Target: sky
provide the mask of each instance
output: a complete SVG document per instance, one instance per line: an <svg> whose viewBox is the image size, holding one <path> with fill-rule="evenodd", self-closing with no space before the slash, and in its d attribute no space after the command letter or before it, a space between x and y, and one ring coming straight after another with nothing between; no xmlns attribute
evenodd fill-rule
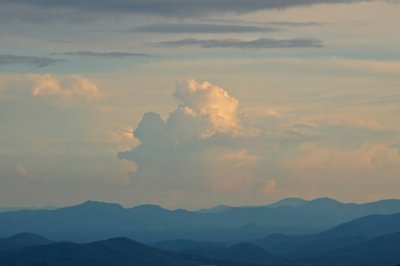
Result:
<svg viewBox="0 0 400 266"><path fill-rule="evenodd" d="M167 208L197 209L219 205L262 205L287 197L315 198L330 197L346 202L363 202L400 197L400 48L400 2L396 0L212 0L80 0L0 0L0 207L65 206L88 200L116 202L128 207L143 204L157 204Z"/></svg>

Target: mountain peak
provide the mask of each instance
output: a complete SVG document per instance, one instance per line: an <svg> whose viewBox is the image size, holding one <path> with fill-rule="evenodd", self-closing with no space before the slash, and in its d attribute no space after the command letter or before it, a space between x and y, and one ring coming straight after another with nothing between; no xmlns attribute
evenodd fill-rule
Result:
<svg viewBox="0 0 400 266"><path fill-rule="evenodd" d="M39 235L25 232L24 232L9 237L4 240L7 242L8 246L15 248L21 248L29 246L38 245L44 245L52 243L52 241Z"/></svg>
<svg viewBox="0 0 400 266"><path fill-rule="evenodd" d="M307 200L299 198L286 198L281 200L280 200L271 204L267 205L268 207L272 207L274 208L284 206L289 206L294 207L302 205L306 203L307 201Z"/></svg>
<svg viewBox="0 0 400 266"><path fill-rule="evenodd" d="M26 232L22 232L15 235L13 235L7 238L7 240L11 240L28 239L45 239L45 238L39 235L31 233ZM49 239L48 241L50 241Z"/></svg>
<svg viewBox="0 0 400 266"><path fill-rule="evenodd" d="M342 203L334 199L327 197L323 197L321 198L317 198L313 200L309 201L309 203L314 204L340 204Z"/></svg>
<svg viewBox="0 0 400 266"><path fill-rule="evenodd" d="M132 208L138 209L142 209L140 208L147 209L164 209L164 208L158 205L154 204L141 204L143 205L139 205Z"/></svg>
<svg viewBox="0 0 400 266"><path fill-rule="evenodd" d="M233 207L234 209L234 207L226 205L218 205L216 206L211 208L207 208L201 209L196 212L201 213L216 213L221 212L232 209Z"/></svg>
<svg viewBox="0 0 400 266"><path fill-rule="evenodd" d="M88 200L86 201L81 203L77 205L69 207L66 207L63 209L68 208L75 208L94 209L99 209L97 208L106 209L104 208L111 209L124 209L120 204L116 203L101 202L99 201Z"/></svg>
<svg viewBox="0 0 400 266"><path fill-rule="evenodd" d="M161 213L159 212L167 213L171 211L169 210L164 208L158 205L152 204L142 204L144 205L140 205L130 208L129 210L137 212L141 212L145 213L154 212Z"/></svg>

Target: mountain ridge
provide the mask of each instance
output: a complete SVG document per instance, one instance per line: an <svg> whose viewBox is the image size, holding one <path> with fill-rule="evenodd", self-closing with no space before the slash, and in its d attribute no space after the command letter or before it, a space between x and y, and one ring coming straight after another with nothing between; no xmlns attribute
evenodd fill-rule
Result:
<svg viewBox="0 0 400 266"><path fill-rule="evenodd" d="M80 242L85 242L120 236L125 236L145 242L154 242L179 238L200 241L226 241L249 240L257 238L261 234L266 235L274 233L289 234L307 234L321 232L339 224L372 214L388 214L400 212L400 200L386 200L363 204L343 203L327 198L321 198L310 201L288 198L268 205L258 206L230 207L212 211L192 211L181 209L169 210L156 205L148 204L125 208L119 204L94 201L87 201L80 204L53 210L25 210L0 213L0 236L7 236L26 231L41 235L51 239L59 240L70 240Z"/></svg>

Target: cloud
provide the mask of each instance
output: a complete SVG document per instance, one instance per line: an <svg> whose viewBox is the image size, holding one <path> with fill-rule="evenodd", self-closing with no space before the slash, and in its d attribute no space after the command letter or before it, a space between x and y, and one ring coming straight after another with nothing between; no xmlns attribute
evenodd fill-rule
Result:
<svg viewBox="0 0 400 266"><path fill-rule="evenodd" d="M273 194L277 192L277 182L273 179L269 179L271 180L262 180L260 186L260 191L265 194Z"/></svg>
<svg viewBox="0 0 400 266"><path fill-rule="evenodd" d="M238 100L230 96L224 89L207 82L199 83L193 80L186 81L188 82L179 83L175 92L174 96L184 104L177 110L176 114L178 118L183 113L191 117L201 117L207 120L210 126L211 134L218 132L225 132L237 129L239 122L237 116Z"/></svg>
<svg viewBox="0 0 400 266"><path fill-rule="evenodd" d="M287 162L288 169L291 169L293 173L303 178L320 179L324 174L326 179L339 180L343 181L338 183L347 182L369 182L373 179L392 179L400 174L400 155L397 150L383 143L371 142L363 145L355 149L348 150L327 148L311 143L302 146L302 149L307 152L302 156ZM381 176L385 169L391 169L387 176ZM355 189L352 185L350 188Z"/></svg>
<svg viewBox="0 0 400 266"><path fill-rule="evenodd" d="M245 149L241 150L228 150L220 154L218 154L211 164L212 174L213 178L211 184L212 189L220 193L245 193L251 191L256 192L255 186L256 188L262 180L258 180L252 171L258 165L260 157L251 153Z"/></svg>
<svg viewBox="0 0 400 266"><path fill-rule="evenodd" d="M38 176L31 173L25 165L19 163L16 167L14 173L12 173L10 177L16 179L16 181L23 182L31 184L42 184L46 182L47 181L47 177L42 176Z"/></svg>
<svg viewBox="0 0 400 266"><path fill-rule="evenodd" d="M65 102L79 101L80 100L90 101L99 99L103 95L102 93L94 82L88 78L77 74L71 75L56 75L48 73L46 74L0 74L0 100L10 101L11 99L26 101L30 101L33 97Z"/></svg>
<svg viewBox="0 0 400 266"><path fill-rule="evenodd" d="M93 82L88 79L78 75L65 76L60 78L54 76L50 74L30 74L29 79L34 83L32 91L32 96L43 97L52 97L57 99L68 100L77 99L81 98L87 100L92 100L97 98L101 95L97 87Z"/></svg>
<svg viewBox="0 0 400 266"><path fill-rule="evenodd" d="M62 55L74 56L93 57L99 57L114 58L133 57L148 57L149 55L144 53L140 53L122 52L102 52L84 51L72 51L68 52L60 53Z"/></svg>
<svg viewBox="0 0 400 266"><path fill-rule="evenodd" d="M327 125L319 125L319 127L315 129L322 141L324 140L331 145L337 148L352 149L356 149L360 147L366 143L370 143L378 140L382 141L386 139L390 139L396 136L396 132L393 132L387 129L379 128L374 128L370 126L366 125L354 124L334 124L331 122Z"/></svg>
<svg viewBox="0 0 400 266"><path fill-rule="evenodd" d="M396 149L398 152L400 156L400 143L396 144L389 145L389 148L394 149Z"/></svg>
<svg viewBox="0 0 400 266"><path fill-rule="evenodd" d="M0 55L0 65L4 65L21 64L29 66L38 67L45 67L59 63L65 61L61 59L57 59L49 57L24 56L14 55Z"/></svg>
<svg viewBox="0 0 400 266"><path fill-rule="evenodd" d="M317 39L296 38L294 39L283 39L261 38L253 40L248 41L244 41L235 39L210 39L204 40L193 38L188 38L179 40L162 42L161 44L165 46L173 47L190 46L198 46L204 48L247 48L251 49L272 48L319 48L323 47L323 43Z"/></svg>
<svg viewBox="0 0 400 266"><path fill-rule="evenodd" d="M316 4L329 4L346 3L363 2L369 0L290 0L286 1L268 0L215 0L211 1L193 0L178 0L172 1L156 0L152 1L144 0L122 0L115 2L104 0L94 1L90 0L80 1L74 1L62 0L58 1L38 0L1 0L0 5L19 5L32 6L38 8L49 10L70 10L82 12L115 13L121 13L152 14L164 16L181 16L185 17L196 16L203 16L212 13L224 13L228 12L241 13L267 9L281 9L299 6L308 6Z"/></svg>
<svg viewBox="0 0 400 266"><path fill-rule="evenodd" d="M341 157L335 154L345 155L352 158L362 154L358 149L380 138L375 130L345 126L320 123L304 124L300 116L292 120L283 112L279 114L268 110L268 117L272 116L276 120L273 126L262 130L247 123L246 116L239 112L239 101L228 93L225 89L208 82L198 82L192 79L178 84L173 95L179 102L179 106L164 119L160 114L153 112L145 113L133 133L140 143L131 149L118 153L118 158L134 162L137 167L132 177L132 186L139 190L165 197L178 191L183 198L201 198L204 194L211 198L223 198L233 203L238 196L252 195L252 202L289 193L299 193L295 189L303 188L300 184L290 192L290 182L300 182L297 177L304 178L304 174L313 171L312 176L321 175L321 179L314 182L322 185L325 181L324 170L333 171L329 165L343 164ZM306 147L316 147L324 152L322 154ZM382 164L391 158L382 156ZM357 138L357 145L349 146ZM335 155L333 159L324 151ZM325 146L332 142L335 147ZM297 174L296 170L303 172Z"/></svg>
<svg viewBox="0 0 400 266"><path fill-rule="evenodd" d="M151 112L145 113L141 121L134 131L134 136L138 139L145 145L159 146L179 145L184 142L193 140L200 141L212 138L213 135L220 134L239 134L242 130L238 115L238 100L231 96L222 88L207 82L200 83L194 80L187 81L178 83L175 91L173 95L181 103L175 111L171 113L165 122L158 113ZM126 153L120 153L121 156Z"/></svg>
<svg viewBox="0 0 400 266"><path fill-rule="evenodd" d="M27 168L20 164L18 164L16 168L16 173L21 177L29 177L30 175L29 170L28 172Z"/></svg>
<svg viewBox="0 0 400 266"><path fill-rule="evenodd" d="M293 21L272 21L264 23L266 24L266 25L274 27L303 27L316 26L320 26L325 24L320 22L307 21L309 22Z"/></svg>
<svg viewBox="0 0 400 266"><path fill-rule="evenodd" d="M146 113L133 132L139 144L130 149L118 153L119 158L135 163L137 168L132 177L132 184L137 194L146 191L152 195L157 195L167 202L169 195L179 193L183 204L196 206L196 202L188 202L192 198L206 202L222 202L235 204L238 198L248 198L253 204L281 196L298 195L316 197L333 193L337 196L353 200L365 200L365 195L350 191L364 183L369 193L374 191L374 184L383 183L398 184L399 162L398 129L392 124L397 122L393 112L399 108L391 105L381 110L375 106L354 105L354 101L348 105L328 105L323 102L323 112L319 102L315 102L312 95L306 94L309 100L299 97L298 91L290 90L285 92L281 101L275 94L276 90L265 88L266 102L263 108L252 113L243 114L238 100L223 88L208 82L189 81L178 83L173 94L179 105L166 117L154 112ZM353 88L347 86L345 93L351 97ZM290 109L284 103L294 101L300 105L292 105ZM339 184L347 188L341 191ZM324 89L328 94L333 91ZM334 91L340 95L343 91Z"/></svg>
<svg viewBox="0 0 400 266"><path fill-rule="evenodd" d="M164 24L154 24L141 26L133 29L133 31L151 33L235 33L258 32L268 32L280 30L275 27L271 27L263 26L265 27L244 25L226 24L215 24L203 23L199 24L191 23L184 23L174 24L170 23Z"/></svg>
<svg viewBox="0 0 400 266"><path fill-rule="evenodd" d="M142 119L134 131L134 135L141 143L130 150L118 153L118 158L133 161L137 166L137 170L134 174L133 186L138 186L146 184L149 190L162 188L162 193L169 193L179 188L186 191L191 187L212 193L244 193L248 190L256 190L257 177L253 175L253 170L258 164L258 156L250 151L245 143L248 136L245 126L242 125L238 111L239 102L224 89L208 82L198 82L193 80L178 83L174 95L180 104L165 120L158 114L153 112L145 113Z"/></svg>

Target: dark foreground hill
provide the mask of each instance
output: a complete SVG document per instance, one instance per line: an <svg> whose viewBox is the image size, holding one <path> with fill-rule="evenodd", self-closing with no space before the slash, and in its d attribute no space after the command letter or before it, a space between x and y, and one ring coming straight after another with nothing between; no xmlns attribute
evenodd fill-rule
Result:
<svg viewBox="0 0 400 266"><path fill-rule="evenodd" d="M328 266L339 265L349 266L396 265L400 264L400 232L386 235L371 239L355 245L351 245L345 248L339 248L329 252L306 258L287 258L274 255L268 251L249 243L240 243L226 248L216 247L204 247L184 252L167 252L124 238L116 238L84 244L68 242L29 246L15 250L4 255L0 255L0 265L5 266L90 266L107 266L116 265L120 266L155 265L180 265L185 266L196 265L245 266L243 265L256 266L266 265L285 266L293 265L301 266L306 265L311 266L324 265Z"/></svg>
<svg viewBox="0 0 400 266"><path fill-rule="evenodd" d="M0 260L0 265L9 266L27 265L54 266L90 266L117 265L121 266L130 265L148 265L150 266L169 265L173 266L198 265L204 264L204 261L185 258L181 255L159 250L125 238L116 238L87 244L78 244L69 242L52 244L21 249L17 252L3 256Z"/></svg>
<svg viewBox="0 0 400 266"><path fill-rule="evenodd" d="M217 250L209 249L204 249L202 255L194 254L163 251L129 239L123 238L114 238L85 244L79 244L70 242L54 243L39 246L39 245L28 246L1 256L0 257L0 265L5 266L90 266L136 266L140 265L147 266L159 266L166 265L171 266L210 265L232 266L249 265L257 266L266 265L280 265L286 261L271 255L266 251L258 247L248 243L242 243L226 248L221 248Z"/></svg>
<svg viewBox="0 0 400 266"><path fill-rule="evenodd" d="M289 234L304 234L320 232L342 223L371 214L389 214L400 212L400 200L387 200L363 204L343 203L327 198L323 198L310 201L299 199L286 199L270 205L250 207L233 207L225 206L198 211L176 210L167 210L155 205L143 205L131 208L124 208L118 204L96 202L90 201L74 206L52 210L25 210L0 213L0 236L4 237L23 232L29 232L41 235L58 241L67 240L79 242L87 242L121 236L132 238L144 242L152 242L175 239L188 239L207 242L212 241L228 241L232 243L254 239L274 233Z"/></svg>

